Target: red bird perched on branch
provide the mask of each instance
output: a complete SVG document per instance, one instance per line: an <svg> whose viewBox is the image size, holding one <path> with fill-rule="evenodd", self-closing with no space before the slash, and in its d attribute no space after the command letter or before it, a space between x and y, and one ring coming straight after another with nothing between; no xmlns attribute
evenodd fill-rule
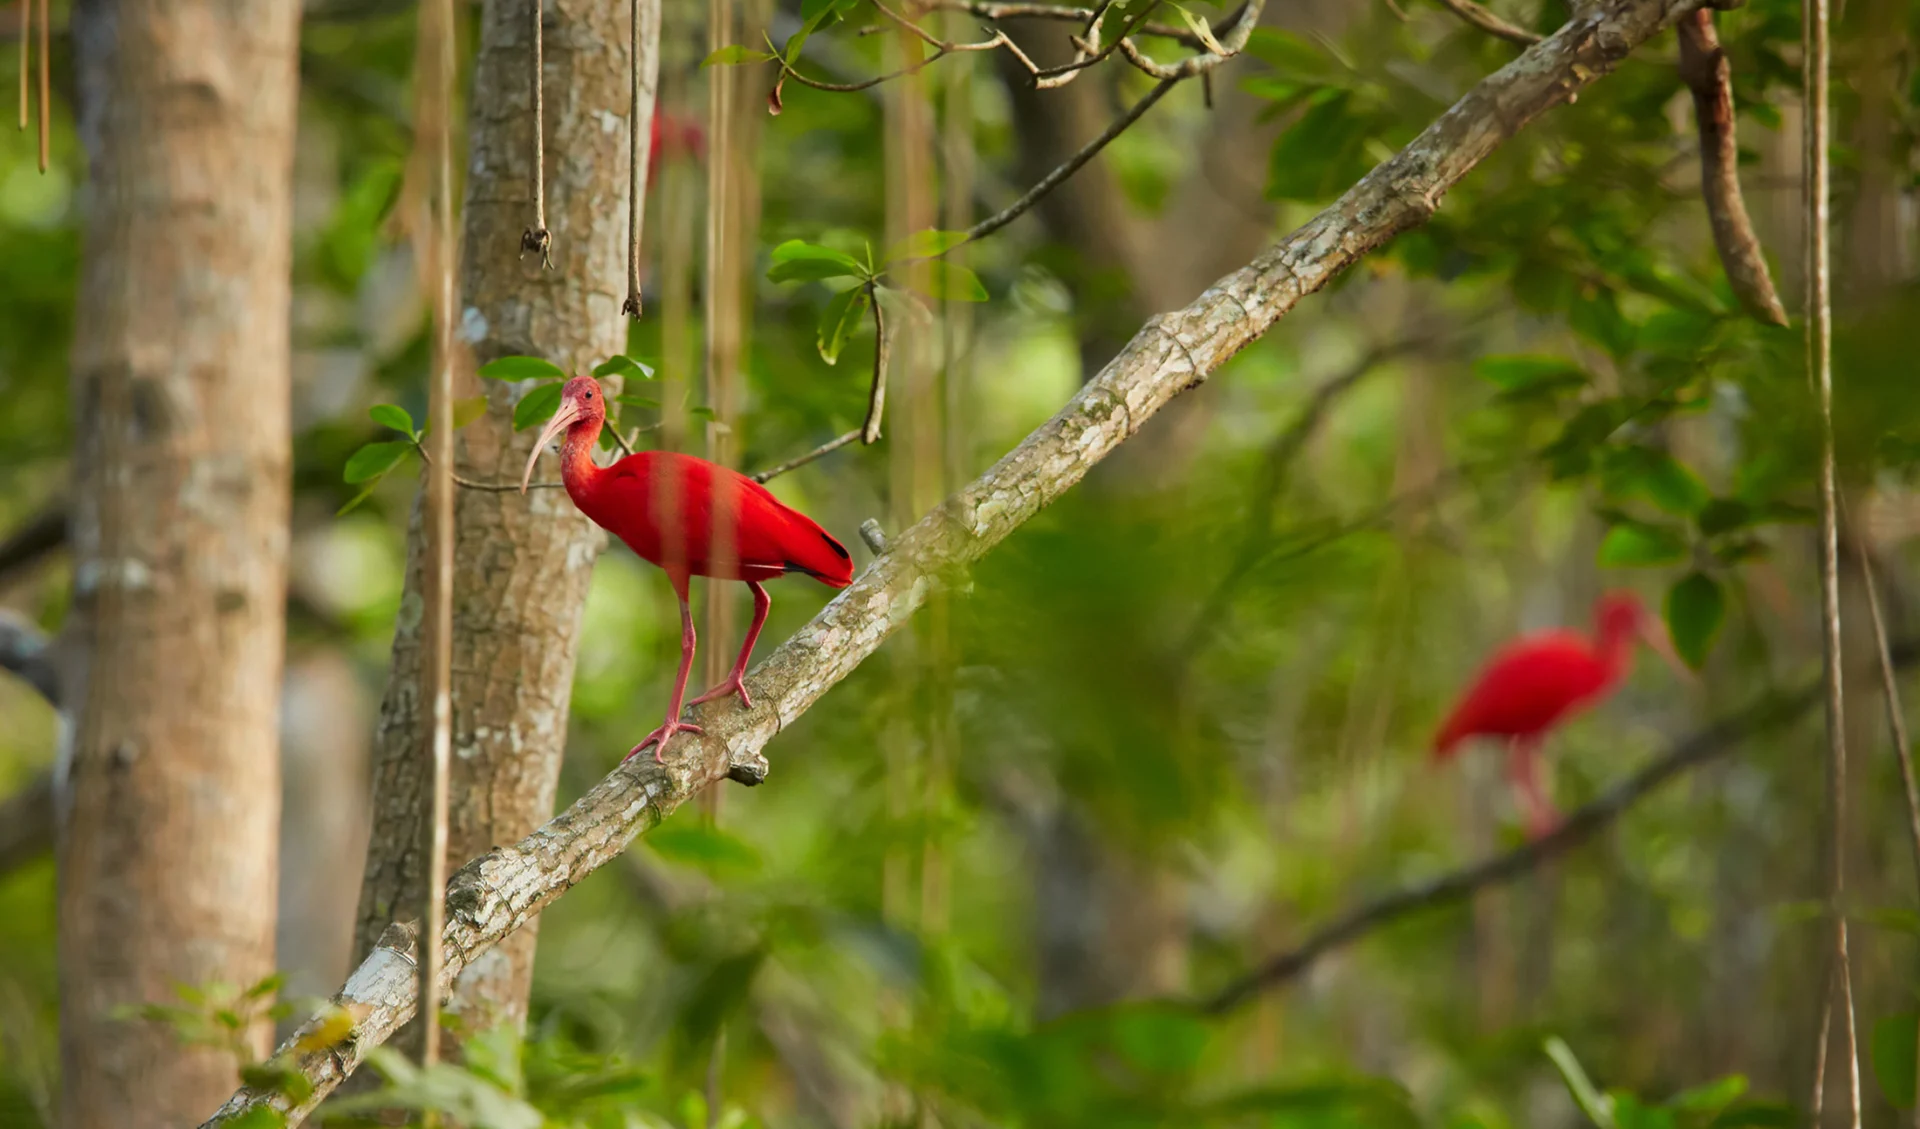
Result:
<svg viewBox="0 0 1920 1129"><path fill-rule="evenodd" d="M742 677L771 605L761 582L794 572L805 573L836 589L851 584L854 565L847 550L812 520L779 502L769 491L744 475L699 458L669 452L641 451L601 469L590 458L605 421L604 395L593 377L574 377L564 386L560 406L540 435L523 474L523 494L543 448L563 431L562 477L569 496L584 514L627 544L636 554L665 569L678 597L682 622L682 653L665 722L629 751L627 759L656 744L656 762L676 731L701 732L699 727L679 720L697 641L688 597L692 575L746 581L754 596L754 616L730 676L689 704L696 705L737 692L744 706L752 704ZM716 522L716 513L732 515Z"/></svg>
<svg viewBox="0 0 1920 1129"><path fill-rule="evenodd" d="M1595 638L1591 640L1566 630L1552 630L1525 636L1507 645L1492 658L1438 732L1434 744L1435 760L1446 761L1461 742L1475 736L1505 738L1509 746L1507 774L1527 810L1529 833L1536 837L1549 831L1557 820L1552 806L1540 788L1537 771L1539 749L1547 734L1556 726L1608 696L1629 672L1635 638L1643 641L1684 674L1684 669L1643 611L1639 599L1629 592L1602 595L1595 608Z"/></svg>

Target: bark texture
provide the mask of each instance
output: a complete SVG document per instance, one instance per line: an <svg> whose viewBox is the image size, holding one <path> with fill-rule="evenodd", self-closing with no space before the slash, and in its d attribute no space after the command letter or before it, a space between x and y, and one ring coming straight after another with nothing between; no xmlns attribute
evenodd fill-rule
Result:
<svg viewBox="0 0 1920 1129"><path fill-rule="evenodd" d="M568 809L516 844L495 849L463 866L448 884L447 977L449 982L707 785L724 777L756 784L766 776L765 746L908 621L933 592L1071 487L1178 395L1198 385L1315 291L1372 249L1431 217L1444 193L1523 126L1612 71L1630 52L1695 4L1695 0L1614 0L1571 23L1483 81L1391 160L1380 165L1332 205L1179 311L1153 317L1115 358L1055 415L977 479L895 539L857 580L748 676L754 708L718 701L693 711L705 734L681 738L664 766L639 757L615 770ZM264 1105L302 1115L357 1068L367 1048L384 1042L412 1015L416 1002L407 931L394 926L321 1015L313 1018L283 1047L284 1061L314 1083L314 1096L297 1109L283 1096L243 1087L205 1125L226 1123ZM353 1031L341 1041L321 1036L337 1009L353 1017Z"/></svg>
<svg viewBox="0 0 1920 1129"><path fill-rule="evenodd" d="M171 1028L119 1018L120 1007L173 1000L176 984L251 983L273 972L279 803L278 721L290 491L289 342L292 163L297 97L297 6L268 0L86 0L72 14L80 90L80 134L90 160L71 384L78 433L70 533L75 572L62 691L76 730L57 796L62 1079L61 1124L69 1129L188 1123L231 1087L235 1066L225 1054L181 1048ZM250 1034L263 1051L270 1035L262 1024Z"/></svg>
<svg viewBox="0 0 1920 1129"><path fill-rule="evenodd" d="M536 355L577 373L623 348L628 114L630 74L628 4L611 0L552 0L545 12L546 193L554 270L542 270L538 256L519 257L520 237L532 217L532 101L527 62L533 38L525 0L487 0L475 66L462 250L461 342L471 351L456 377L472 387L471 364L503 355ZM606 539L559 490L520 494L461 490L456 497L453 718L448 854L454 865L525 836L551 816L564 744L581 615L593 563ZM356 931L355 963L369 958L389 921L416 915L425 871L418 831L430 788L431 709L422 626L425 534L417 508L409 535L405 587L372 756L373 823ZM464 971L449 1007L472 1026L524 1021L536 936L530 927L476 963L449 962ZM517 389L488 380L489 413L458 433L458 468L466 477L493 482L517 479L535 436L510 426Z"/></svg>

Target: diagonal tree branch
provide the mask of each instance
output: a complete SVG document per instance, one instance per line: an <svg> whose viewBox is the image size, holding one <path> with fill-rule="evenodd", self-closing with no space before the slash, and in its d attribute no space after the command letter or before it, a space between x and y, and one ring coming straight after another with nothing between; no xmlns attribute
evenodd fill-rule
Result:
<svg viewBox="0 0 1920 1129"><path fill-rule="evenodd" d="M1678 21L1679 72L1692 94L1700 143L1702 192L1717 250L1735 295L1755 318L1778 327L1789 324L1744 203L1738 176L1730 66L1718 39L1712 10L1699 9Z"/></svg>
<svg viewBox="0 0 1920 1129"><path fill-rule="evenodd" d="M974 482L900 535L857 581L752 673L753 709L715 702L697 714L706 731L659 767L640 758L617 769L565 811L517 844L495 849L465 865L448 884L445 983L702 789L722 777L756 783L766 775L765 745L873 652L925 602L935 587L977 559L1075 483L1179 394L1198 385L1300 303L1372 249L1431 217L1445 193L1523 126L1613 70L1630 52L1694 5L1690 0L1616 0L1571 22L1480 83L1408 145L1303 226L1180 310L1152 318L1123 350L1060 411ZM404 927L395 927L352 975L329 1009L293 1034L280 1060L313 1086L304 1102L252 1087L242 1088L207 1124L228 1123L254 1109L270 1107L303 1117L413 1014L417 1002ZM353 1019L351 1034L328 1037L341 1012Z"/></svg>
<svg viewBox="0 0 1920 1129"><path fill-rule="evenodd" d="M1254 970L1198 1003L1201 1012L1215 1015L1233 1011L1265 991L1295 980L1323 956L1412 914L1461 901L1481 889L1512 881L1594 837L1652 792L1676 776L1736 750L1742 740L1785 725L1805 715L1820 699L1819 685L1808 685L1789 695L1768 697L1688 738L1572 813L1549 834L1455 871L1406 886L1353 907L1288 950L1266 959ZM1888 668L1911 665L1920 658L1920 645L1908 641L1893 648Z"/></svg>

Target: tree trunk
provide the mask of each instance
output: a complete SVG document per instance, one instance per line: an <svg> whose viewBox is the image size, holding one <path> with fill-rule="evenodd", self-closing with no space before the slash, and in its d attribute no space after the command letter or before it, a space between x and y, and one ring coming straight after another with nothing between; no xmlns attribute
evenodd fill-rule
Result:
<svg viewBox="0 0 1920 1129"><path fill-rule="evenodd" d="M542 270L537 255L519 259L520 234L531 223L531 27L526 0L487 0L475 67L463 239L460 336L479 361L503 355L537 355L578 373L624 348L626 321L621 315L626 237L627 130L603 124L627 121L630 92L628 4L614 0L554 0L545 12L546 191L554 270ZM565 738L581 613L593 564L606 539L559 490L507 493L460 490L456 499L454 611L453 751L447 857L455 865L527 834L551 815ZM408 539L408 565L388 684L372 749L373 823L359 910L355 963L365 958L390 920L414 918L423 896L418 826L427 799L431 721L421 629L424 534L417 508ZM449 1008L471 1029L525 1020L536 935L530 926L465 971ZM489 381L490 413L459 433L457 463L464 476L494 482L517 479L535 434L511 430L512 388ZM470 365L456 375L471 386Z"/></svg>
<svg viewBox="0 0 1920 1129"><path fill-rule="evenodd" d="M172 1001L176 984L253 983L273 971L279 804L278 722L290 492L289 339L292 156L297 104L298 5L174 0L120 3L86 0L73 13L82 135L91 165L71 383L78 430L71 535L75 565L70 667L61 680L77 727L60 792L59 907L64 1127L193 1124L232 1091L236 1065L227 1054L182 1048L171 1028L122 1019L123 1006ZM260 1023L246 1034L262 1055L270 1032Z"/></svg>

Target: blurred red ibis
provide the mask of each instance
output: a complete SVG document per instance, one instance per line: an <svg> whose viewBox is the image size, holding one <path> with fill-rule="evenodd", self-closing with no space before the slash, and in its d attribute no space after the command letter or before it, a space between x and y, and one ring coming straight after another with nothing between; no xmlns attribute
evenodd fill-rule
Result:
<svg viewBox="0 0 1920 1129"><path fill-rule="evenodd" d="M561 453L563 485L578 508L642 557L666 570L679 600L682 624L681 661L664 723L629 751L627 759L656 744L656 762L676 731L700 732L699 727L679 720L696 641L689 599L691 575L746 581L754 596L754 615L732 672L725 680L690 703L695 705L736 692L748 708L752 702L742 679L753 648L767 616L771 601L760 582L798 571L837 589L851 584L854 565L847 550L812 520L779 502L767 489L745 476L697 457L658 451L638 452L601 469L590 458L606 418L604 395L593 377L574 377L564 386L560 406L540 435L523 474L523 494L543 448L564 431ZM716 548L716 525L723 536Z"/></svg>
<svg viewBox="0 0 1920 1129"><path fill-rule="evenodd" d="M1629 672L1635 639L1645 642L1685 676L1690 677L1633 594L1613 591L1602 596L1595 606L1595 636L1592 640L1567 630L1543 631L1517 639L1495 654L1440 729L1434 741L1435 760L1448 760L1460 743L1474 736L1503 738L1509 743L1507 774L1526 810L1529 833L1535 838L1551 830L1557 820L1552 804L1542 792L1538 778L1538 752L1550 730L1608 696Z"/></svg>

